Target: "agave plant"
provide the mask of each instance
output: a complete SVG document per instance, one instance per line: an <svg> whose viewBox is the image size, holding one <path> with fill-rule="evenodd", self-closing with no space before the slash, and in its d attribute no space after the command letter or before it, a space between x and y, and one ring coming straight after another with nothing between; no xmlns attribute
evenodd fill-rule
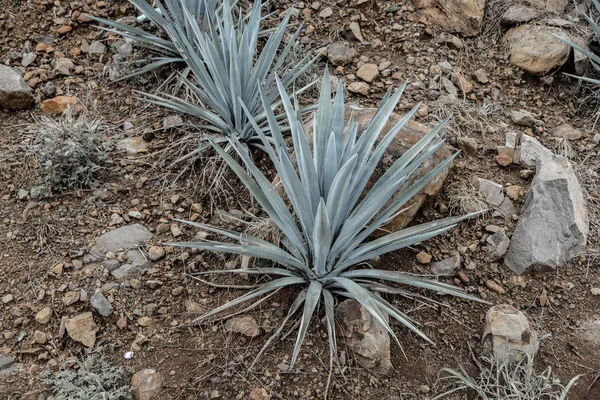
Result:
<svg viewBox="0 0 600 400"><path fill-rule="evenodd" d="M178 34L185 36L192 44L194 39L194 33L184 14L184 8L204 31L217 11L219 0L162 0L155 0L156 8L152 6L145 0L129 0L142 14L137 21L148 20L165 33L173 32L173 27L178 27ZM179 63L184 63L184 56L174 42L136 27L126 24L90 15L89 17L98 22L107 25L109 28L100 26L98 28L135 41L139 45L150 50L155 56L149 59L138 60L139 63L146 63L145 66L120 79L127 79L153 70L168 64Z"/></svg>
<svg viewBox="0 0 600 400"><path fill-rule="evenodd" d="M365 189L384 153L405 124L419 108L419 103L378 141L384 127L398 102L406 84L394 93L387 93L373 118L363 133L358 135L358 124L352 119L345 125L343 89L340 83L333 105L331 100L329 75L325 72L318 109L313 122L313 139L312 148L299 118L296 96L293 105L281 81L276 81L291 129L295 161L286 146L280 127L272 110L266 112L272 139L267 137L254 119L247 113L278 173L290 206L254 164L247 148L234 138L231 139L243 165L216 144L215 148L282 232L282 248L245 234L202 224L186 222L193 226L241 242L237 244L208 241L169 244L180 246L248 256L271 261L273 266L220 271L207 271L200 274L224 273L249 274L274 278L244 295L217 308L198 318L195 322L284 288L297 287L301 289L281 325L260 352L259 356L282 331L292 317L302 308L297 339L290 362L291 368L296 361L309 326L318 304L324 305L332 357L336 350L334 307L336 297L355 299L398 340L390 325L384 317L384 312L429 342L432 342L418 327L420 325L377 293L397 294L413 298L422 296L404 289L392 287L390 283L427 289L440 293L476 300L459 288L427 278L403 272L365 268L363 264L380 255L424 241L450 229L462 220L472 217L477 213L430 222L391 233L374 240L369 240L370 236L401 211L404 204L416 194L453 160L454 156L443 162L385 205L427 158L432 156L444 143L442 131L447 120L435 128L399 158L369 190ZM267 101L266 94L261 90L262 101Z"/></svg>
<svg viewBox="0 0 600 400"><path fill-rule="evenodd" d="M556 35L552 35L558 39L574 48L576 50L580 52L590 59L591 63L596 70L600 72L600 57L592 51L566 38L561 37ZM594 20L591 15L587 15L583 14L584 17L588 22L594 31L596 35L598 40L600 40L600 26ZM587 82L597 85L600 85L600 80L587 77L570 74L565 74L565 75ZM600 12L600 0L592 0L593 3L597 11Z"/></svg>

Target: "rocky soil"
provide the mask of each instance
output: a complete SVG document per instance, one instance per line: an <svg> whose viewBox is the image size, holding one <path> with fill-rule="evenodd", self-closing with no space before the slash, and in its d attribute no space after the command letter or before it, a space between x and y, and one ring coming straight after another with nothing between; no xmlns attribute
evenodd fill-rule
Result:
<svg viewBox="0 0 600 400"><path fill-rule="evenodd" d="M139 399L323 399L330 375L329 399L427 399L438 393L437 372L443 367L472 369L472 355L494 350L504 358L535 354L537 368L549 366L562 381L583 373L570 399L600 399L600 333L599 218L600 131L596 128L597 94L561 73L592 73L587 59L550 35L564 36L583 44L591 43L592 32L586 29L580 12L589 12L585 2L485 0L454 1L368 0L296 1L293 21L304 23L300 42L306 51L324 52L314 76L327 66L336 81L342 81L351 103L364 108L376 106L388 88L409 82L397 112L400 116L422 101L414 126L433 126L452 113L447 130L448 151L463 150L432 193L423 193L413 224L485 208L486 214L426 243L373 260L381 268L436 276L492 303L493 307L422 292L439 302L438 306L392 296L388 299L416 320L436 345L432 346L404 328L394 325L402 350L355 304L341 303L335 313L344 328L338 339L341 365L330 370L325 325L314 323L295 369L287 370L294 336L273 345L250 371L255 355L285 316L294 294L281 292L250 312L198 326L192 322L197 316L244 292L215 288L189 276L190 271L239 268L253 260L182 249L167 244L207 235L174 220L200 221L237 230L268 229L260 211L238 181L214 160L171 166L172 161L196 146L197 121L145 103L134 91L174 93L178 90L170 68L118 83L112 82L133 69L129 61L145 56L144 49L93 27L86 13L134 24L138 13L127 1L0 0L0 399L47 399L51 394L39 374L77 366L76 361L90 352L100 354L126 370ZM40 183L38 160L28 152L34 124L42 115L58 117L68 108L101 118L107 128L103 139L112 149L94 188L53 193ZM286 0L268 2L274 14L266 23L273 26L292 5ZM300 100L310 104L317 96L313 92ZM260 152L255 153L262 168L269 169ZM233 283L247 286L252 280L244 278ZM498 344L509 341L508 350Z"/></svg>

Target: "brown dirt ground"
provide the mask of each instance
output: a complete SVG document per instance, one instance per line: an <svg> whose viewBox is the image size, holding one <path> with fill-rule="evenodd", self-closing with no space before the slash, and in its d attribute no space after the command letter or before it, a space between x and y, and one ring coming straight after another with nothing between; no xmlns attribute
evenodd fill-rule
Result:
<svg viewBox="0 0 600 400"><path fill-rule="evenodd" d="M114 151L96 189L66 192L38 202L19 201L16 191L33 186L37 179L34 161L25 156L23 144L24 126L41 113L38 106L27 112L0 112L0 294L13 293L16 301L0 307L0 353L17 355L24 372L0 378L0 399L15 399L32 390L45 390L38 377L39 370L85 353L81 345L58 335L60 317L90 310L85 301L66 308L57 289L65 283L71 290L86 289L89 295L108 278L102 270L68 268L72 258L80 257L109 224L111 214L134 209L130 201L137 198L145 227L175 218L191 218L190 203L203 204L200 220L222 225L215 211L255 207L232 177L224 179L233 186L225 195L206 196L202 167L174 182L179 171L153 167L155 158L136 158ZM97 346L109 359L131 373L146 367L156 368L167 378L164 399L206 399L216 389L224 399L245 399L252 388L265 387L273 399L302 399L323 398L329 370L328 350L324 327L314 322L295 372L280 372L277 365L291 355L292 335L269 350L253 372L247 369L267 335L251 341L225 332L220 322L199 327L183 326L193 318L186 310L185 301L194 301L207 310L235 296L240 292L215 289L190 279L185 273L196 268L221 268L230 257L174 250L141 280L158 279L163 283L156 288L124 289L111 294L118 315L103 319L95 318L100 327ZM487 85L475 84L474 93L455 107L465 110L464 102L476 110L492 99L492 87L500 93L493 101L504 109L525 108L535 111L545 123L543 131L535 132L548 147L555 147L547 131L565 120L584 131L589 141L592 125L576 109L571 86L556 73L551 80L526 76L508 63L505 50L493 35L465 39L465 49L458 52L435 43L436 28L418 23L412 8L393 14L383 12L389 7L410 5L404 1L375 1L359 6L333 7L336 13L325 22L313 12L311 17L299 15L316 29L307 39L307 47L317 49L338 38L352 17L357 17L370 46L354 44L361 56L377 63L389 59L410 83L402 110L425 98L427 90L414 83L431 65L446 59L469 75L482 67L492 82ZM504 267L488 263L481 248L467 256L477 267L467 272L470 282L448 279L495 304L508 303L526 312L541 335L550 334L542 343L536 365L541 369L549 365L563 382L578 374L585 374L571 393L570 399L600 399L600 383L589 388L600 368L600 350L579 339L580 324L599 317L600 297L591 295L590 288L600 286L596 253L598 239L596 231L590 235L590 251L555 273L526 278L525 289L509 284L510 274ZM349 361L344 375L335 372L329 398L358 399L428 398L437 389L436 376L441 367L471 366L471 350L477 354L486 305L429 295L448 304L449 308L432 307L396 298L393 302L423 325L424 332L438 344L432 347L402 328L395 327L407 357L395 346L392 350L393 371L388 377L369 371ZM157 152L184 133L177 130L165 131L159 128L166 112L134 99L133 90L154 90L170 73L166 70L137 80L115 84L109 82L103 65L82 55L69 57L86 72L72 78L47 76L57 87L87 100L87 105L113 127L111 135L122 137L121 123L132 120L137 133L156 129L151 151ZM72 2L0 0L0 61L5 63L36 35L55 37L54 49L66 54L84 38L91 40L103 38L100 32L87 24L73 23L73 32L58 37L55 11ZM482 116L480 125L468 119L483 114L458 114L449 142L458 134L476 138L482 147L475 156L461 155L445 188L476 176L527 187L528 182L518 177L519 165L503 169L494 162L494 148L501 143L509 121L504 112ZM485 244L487 223L507 224L510 233L515 223L486 218L463 224L451 232L419 246L439 260L461 245ZM280 293L251 313L267 331L276 325L290 303L291 293ZM423 273L427 270L416 263L413 248L382 257L379 267ZM125 1L103 2L86 1L92 12L116 18L137 15ZM368 106L376 104L388 86L401 83L390 79L376 82L369 97L350 95L349 100ZM439 211L453 201L446 189L419 216L420 222L443 216ZM154 327L139 327L132 311L150 306L163 309ZM49 324L40 328L32 318L42 306L51 306L55 313ZM148 340L130 361L122 355L141 334ZM31 340L35 329L42 329L53 337L42 347ZM489 291L483 282L492 278L507 290L503 295ZM64 275L51 277L47 272L59 262L66 263ZM536 299L546 289L552 306L542 308ZM175 193L183 199L177 206L163 207ZM173 240L169 233L155 236L156 244ZM116 321L122 315L129 319L125 329L117 328ZM395 22L405 25L402 31L387 29ZM417 393L423 383L432 387L429 393ZM597 157L585 161L598 171ZM436 118L433 112L421 122L433 123ZM192 238L195 232L186 228L183 238ZM35 87L40 102L43 83ZM109 199L101 200L101 192L111 192ZM182 296L173 294L178 287L184 287ZM40 59L26 71L38 69ZM354 73L354 64L343 73Z"/></svg>

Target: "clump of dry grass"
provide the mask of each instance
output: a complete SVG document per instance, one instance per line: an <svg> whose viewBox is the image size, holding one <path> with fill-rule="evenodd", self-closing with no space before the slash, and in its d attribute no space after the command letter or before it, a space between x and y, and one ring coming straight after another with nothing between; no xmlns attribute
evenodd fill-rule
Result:
<svg viewBox="0 0 600 400"><path fill-rule="evenodd" d="M489 205L485 198L481 194L470 180L467 179L463 180L459 180L447 186L446 193L449 203L449 208L452 215L461 215L476 211L489 209Z"/></svg>
<svg viewBox="0 0 600 400"><path fill-rule="evenodd" d="M28 136L27 154L36 160L40 183L48 186L54 190L65 190L90 187L95 183L99 171L103 168L102 164L107 160L112 145L110 140L105 137L108 131L108 126L90 112L85 111L76 115L70 107L64 114L56 118L46 116L34 117L34 122L25 128Z"/></svg>
<svg viewBox="0 0 600 400"><path fill-rule="evenodd" d="M494 134L500 132L500 128L497 121L499 115L503 114L503 109L501 105L492 103L477 104L466 100L457 100L450 102L437 101L430 104L429 109L430 118L439 123L449 115L453 115L446 128L450 136L459 137L473 136L478 134L484 137L488 134Z"/></svg>

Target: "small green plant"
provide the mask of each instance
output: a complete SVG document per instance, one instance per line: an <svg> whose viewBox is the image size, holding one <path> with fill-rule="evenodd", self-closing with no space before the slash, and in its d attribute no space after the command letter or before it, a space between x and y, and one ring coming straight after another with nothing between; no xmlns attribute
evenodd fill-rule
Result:
<svg viewBox="0 0 600 400"><path fill-rule="evenodd" d="M427 341L432 342L418 327L418 323L376 293L398 294L412 298L421 296L410 291L389 286L388 282L426 289L473 300L480 300L453 286L405 272L371 269L363 266L370 260L380 255L424 241L450 229L461 221L479 213L435 221L400 230L370 241L369 237L402 210L402 206L449 164L454 156L442 163L385 206L413 172L443 145L442 131L446 121L435 128L404 154L366 191L368 183L384 153L403 127L419 108L419 104L377 142L406 85L394 93L388 92L365 131L359 135L357 123L352 120L346 125L343 89L340 83L333 105L331 99L329 75L326 70L323 80L320 99L314 120L312 148L299 117L299 108L295 95L293 106L282 82L277 79L279 91L291 130L295 160L289 151L274 112L267 107L266 114L271 136L267 137L250 111L245 110L278 174L292 209L253 162L248 150L235 137L231 138L235 151L243 162L243 166L219 146L213 143L214 148L234 171L281 232L281 247L249 235L192 222L188 224L239 242L235 244L210 241L171 244L178 246L237 254L272 261L277 266L218 271L208 271L200 273L239 273L276 278L258 286L250 292L215 309L195 320L199 322L215 314L284 288L300 287L300 291L283 322L258 354L257 359L282 331L293 316L302 307L297 339L290 362L290 368L294 365L318 304L324 305L332 359L336 352L334 309L335 297L355 298L398 341L394 332L383 316L385 312ZM266 94L260 89L261 96L266 103Z"/></svg>
<svg viewBox="0 0 600 400"><path fill-rule="evenodd" d="M600 71L600 57L591 50L584 47L566 38L561 37L556 35L552 35L554 36L563 42L569 45L589 58L592 65L596 71ZM598 40L600 40L600 26L595 22L590 12L590 15L583 14L583 16L588 22L594 31L596 35ZM579 76L570 74L565 74L565 75L587 82L597 85L600 85L600 80L583 76ZM592 0L593 3L597 11L600 12L600 0Z"/></svg>
<svg viewBox="0 0 600 400"><path fill-rule="evenodd" d="M562 385L558 380L552 378L552 372L550 367L539 373L535 371L532 358L528 356L518 362L511 362L507 360L502 362L492 357L481 357L476 361L480 374L476 377L472 377L462 366L459 371L444 367L439 374L438 381L446 386L443 392L432 399L445 399L452 393L470 392L477 395L477 399L486 400L538 400L542 399L555 400L566 400L568 393L580 376L576 376L570 380L566 386Z"/></svg>
<svg viewBox="0 0 600 400"><path fill-rule="evenodd" d="M57 373L52 374L47 370L42 376L42 381L51 388L53 395L52 400L128 400L132 398L131 394L133 389L127 382L124 370L120 367L115 366L100 357L94 356L89 356L83 361L77 361L77 368L63 366Z"/></svg>
<svg viewBox="0 0 600 400"><path fill-rule="evenodd" d="M44 116L37 118L29 128L31 139L27 154L36 158L40 182L54 190L65 190L89 187L94 183L104 161L108 158L110 143L106 141L102 137L106 130L106 126L102 123L100 119L94 118L87 112L82 112L76 117L69 108L62 116L55 118Z"/></svg>

